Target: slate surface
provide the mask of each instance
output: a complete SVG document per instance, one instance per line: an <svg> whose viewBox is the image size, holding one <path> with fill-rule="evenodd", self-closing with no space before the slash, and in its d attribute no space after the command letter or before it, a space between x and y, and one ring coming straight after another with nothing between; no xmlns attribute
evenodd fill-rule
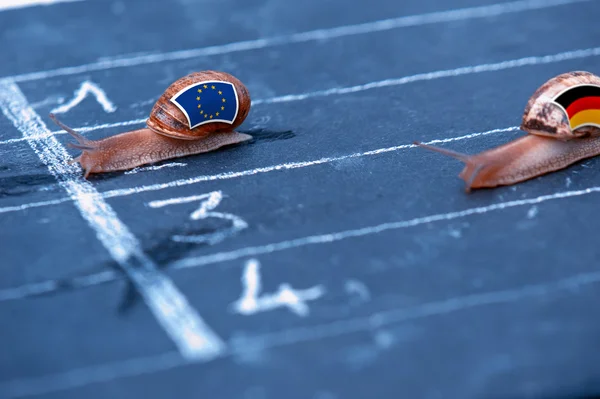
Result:
<svg viewBox="0 0 600 399"><path fill-rule="evenodd" d="M582 162L565 170L515 186L465 194L457 175L462 165L439 155L410 148L216 180L106 198L117 214L142 243L143 250L165 270L193 306L228 345L228 354L211 362L186 364L144 303L132 294L114 261L26 141L3 143L21 134L3 115L0 122L0 397L89 398L360 398L579 398L600 393L598 301L598 194L571 193L599 186L597 158ZM179 77L196 70L219 69L235 74L247 85L256 104L240 130L255 135L254 142L176 161L188 165L132 174L117 173L90 178L101 193L197 177L337 157L421 141L443 139L518 125L526 100L541 83L558 73L582 69L600 74L600 57L595 56L286 102L260 102L274 97L345 87L428 72L591 48L600 44L599 2L586 1L533 10L444 22L169 61L19 81L19 87L51 130L57 130L46 116L60 96L68 100L83 81L90 80L102 88L118 110L108 114L90 97L60 118L72 126L81 127L145 118L162 90ZM0 11L0 76L6 77L91 63L100 59L190 49L445 10L493 4L489 1L306 0L142 1L88 1ZM232 312L230 305L240 297L243 267L253 254L261 263L263 291L271 294L284 282L299 290L321 284L326 294L308 304L311 313L302 318L284 307L247 316ZM222 220L190 221L198 202L152 208L149 202L219 191L225 195L217 210L241 217L249 227L215 245L176 243L172 235L216 233L228 227ZM514 130L443 144L449 148L473 154L523 134ZM87 277L117 273L109 282L81 288ZM573 196L534 203L510 203L565 192ZM351 231L316 245L302 238ZM124 128L107 128L85 133L93 139L116 133ZM413 224L377 231L368 227L413 220ZM61 203L24 209L13 207L55 199ZM201 267L179 268L186 259L206 260ZM264 246L296 239L286 250ZM487 206L474 214L452 213ZM26 297L10 298L17 291Z"/></svg>

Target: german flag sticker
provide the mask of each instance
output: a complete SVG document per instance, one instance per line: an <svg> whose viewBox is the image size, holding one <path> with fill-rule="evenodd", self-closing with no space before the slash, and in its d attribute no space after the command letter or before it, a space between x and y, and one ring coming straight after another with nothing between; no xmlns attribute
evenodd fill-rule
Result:
<svg viewBox="0 0 600 399"><path fill-rule="evenodd" d="M559 93L553 100L554 103L564 110L568 118L571 129L574 130L586 126L591 126L600 127L600 85L583 84L571 87Z"/></svg>

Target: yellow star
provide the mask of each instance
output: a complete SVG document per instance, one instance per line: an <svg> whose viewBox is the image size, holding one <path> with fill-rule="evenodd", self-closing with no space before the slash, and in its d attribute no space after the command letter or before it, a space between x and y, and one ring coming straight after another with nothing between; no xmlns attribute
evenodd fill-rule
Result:
<svg viewBox="0 0 600 399"><path fill-rule="evenodd" d="M203 110L200 110L200 114L203 114Z"/></svg>
<svg viewBox="0 0 600 399"><path fill-rule="evenodd" d="M225 103L226 101L226 99L224 98L222 98L222 102Z"/></svg>
<svg viewBox="0 0 600 399"><path fill-rule="evenodd" d="M208 116L208 114L204 114L204 118L207 118Z"/></svg>
<svg viewBox="0 0 600 399"><path fill-rule="evenodd" d="M223 106L222 105L221 110L224 110L226 108Z"/></svg>
<svg viewBox="0 0 600 399"><path fill-rule="evenodd" d="M213 117L213 115L210 115L210 119L214 118Z"/></svg>
<svg viewBox="0 0 600 399"><path fill-rule="evenodd" d="M219 112L215 112L217 113L214 115L219 116Z"/></svg>
<svg viewBox="0 0 600 399"><path fill-rule="evenodd" d="M222 95L222 91L218 91L218 94L221 95Z"/></svg>
<svg viewBox="0 0 600 399"><path fill-rule="evenodd" d="M203 86L206 90L208 87L207 85L203 85Z"/></svg>
<svg viewBox="0 0 600 399"><path fill-rule="evenodd" d="M215 88L214 84L213 86L212 84L211 89L213 89L214 91Z"/></svg>
<svg viewBox="0 0 600 399"><path fill-rule="evenodd" d="M197 99L198 102L200 99L199 95L196 99Z"/></svg>
<svg viewBox="0 0 600 399"><path fill-rule="evenodd" d="M200 89L196 90L199 92L197 93L202 93L202 90Z"/></svg>
<svg viewBox="0 0 600 399"><path fill-rule="evenodd" d="M201 108L201 104L198 104L198 108Z"/></svg>

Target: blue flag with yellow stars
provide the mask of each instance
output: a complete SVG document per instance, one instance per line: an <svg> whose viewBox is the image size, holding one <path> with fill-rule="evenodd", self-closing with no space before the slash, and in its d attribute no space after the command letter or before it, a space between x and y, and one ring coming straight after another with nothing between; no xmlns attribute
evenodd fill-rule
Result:
<svg viewBox="0 0 600 399"><path fill-rule="evenodd" d="M186 87L171 98L171 100L186 116L191 129L203 124L214 122L223 122L232 124L237 115L239 106L237 94L234 86L232 83L221 81L204 81Z"/></svg>

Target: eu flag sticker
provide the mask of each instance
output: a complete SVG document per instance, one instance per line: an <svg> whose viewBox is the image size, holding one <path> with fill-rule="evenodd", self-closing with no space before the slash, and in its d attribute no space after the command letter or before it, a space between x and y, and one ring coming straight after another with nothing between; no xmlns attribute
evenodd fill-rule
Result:
<svg viewBox="0 0 600 399"><path fill-rule="evenodd" d="M218 81L204 81L186 87L173 96L171 100L185 115L191 129L201 125L213 122L221 122L233 124L238 112L239 105L238 98L234 85L230 82Z"/></svg>

